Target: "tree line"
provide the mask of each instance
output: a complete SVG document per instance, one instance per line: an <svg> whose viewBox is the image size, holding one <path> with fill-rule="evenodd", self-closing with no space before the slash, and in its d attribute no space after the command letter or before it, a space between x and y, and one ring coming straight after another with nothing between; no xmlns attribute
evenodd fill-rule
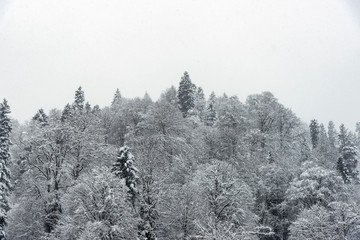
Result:
<svg viewBox="0 0 360 240"><path fill-rule="evenodd" d="M28 123L22 124L9 118L10 108L5 99L0 106L0 240L59 239L96 239L100 240L133 239L149 240L162 239L215 239L224 240L247 239L273 240L294 239L326 239L335 240L360 238L359 184L357 163L360 140L360 126L356 132L350 132L342 123L338 130L331 120L326 127L315 119L308 124L301 121L291 110L280 103L271 92L249 95L244 103L235 96L216 96L213 91L206 99L203 90L191 81L189 74L185 72L181 78L178 88L171 87L163 92L157 101L153 101L148 94L141 98L123 98L118 88L109 107L101 108L86 102L84 91L80 86L76 91L73 102L66 104L62 110L54 109L47 113L41 108Z"/></svg>

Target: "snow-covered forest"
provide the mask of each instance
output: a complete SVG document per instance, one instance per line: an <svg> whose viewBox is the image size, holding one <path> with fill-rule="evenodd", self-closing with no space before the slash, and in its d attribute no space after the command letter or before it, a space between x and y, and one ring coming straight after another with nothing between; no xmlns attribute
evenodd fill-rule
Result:
<svg viewBox="0 0 360 240"><path fill-rule="evenodd" d="M185 71L178 85L165 89L158 100L153 100L146 94L141 98L130 99L122 97L121 92L127 89L117 89L109 106L101 108L95 103L87 103L85 91L80 87L75 91L75 95L63 109L54 109L48 112L41 109L26 124L20 124L14 119L10 119L11 103L4 100L0 105L0 239L15 240L48 240L52 239L73 240L115 240L119 239L160 240L172 239L241 240L310 240L351 240L360 239L360 197L357 165L360 142L360 125L354 133L341 124L337 126L332 122L322 124L315 119L308 123L300 119L270 92L264 92L248 96L243 103L235 96L216 96L214 91L207 97L200 86L196 86Z"/></svg>

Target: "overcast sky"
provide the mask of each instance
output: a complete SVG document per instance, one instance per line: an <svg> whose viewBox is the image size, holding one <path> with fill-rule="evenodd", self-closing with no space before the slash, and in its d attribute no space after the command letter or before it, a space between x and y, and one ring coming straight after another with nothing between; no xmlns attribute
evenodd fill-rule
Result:
<svg viewBox="0 0 360 240"><path fill-rule="evenodd" d="M62 109L65 104L73 101L75 90L81 85L89 102L103 107L110 104L117 87L125 97L143 96L146 90L155 101L164 90L172 85L177 87L183 71L188 71L193 82L204 89L206 96L213 91L218 95L237 95L243 102L249 94L271 91L281 103L290 108L304 121L308 122L314 118L325 123L332 119L337 126L342 123L352 130L360 118L360 1L356 0L249 0L245 1L235 0L218 1L208 0L59 0L0 0L0 98L7 98L12 109L12 116L22 121L29 120L41 106L47 111L54 107Z"/></svg>

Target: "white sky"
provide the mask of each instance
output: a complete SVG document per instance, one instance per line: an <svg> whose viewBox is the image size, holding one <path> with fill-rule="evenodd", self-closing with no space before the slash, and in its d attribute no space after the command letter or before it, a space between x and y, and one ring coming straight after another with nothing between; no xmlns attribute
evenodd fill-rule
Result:
<svg viewBox="0 0 360 240"><path fill-rule="evenodd" d="M177 86L184 71L188 71L193 82L204 89L206 96L214 90L217 95L237 95L243 102L248 95L268 90L274 93L281 103L290 108L303 120L307 122L314 118L325 123L332 119L337 125L343 122L351 130L360 119L360 5L358 0L225 0L79 0L0 0L0 98L6 97L12 109L12 116L22 121L30 119L41 106L47 111L54 107L62 109L65 104L73 101L74 93L78 86L82 86L91 105L98 104L102 107L109 105L117 87L125 97L143 96L146 90L155 101L161 92L172 85Z"/></svg>

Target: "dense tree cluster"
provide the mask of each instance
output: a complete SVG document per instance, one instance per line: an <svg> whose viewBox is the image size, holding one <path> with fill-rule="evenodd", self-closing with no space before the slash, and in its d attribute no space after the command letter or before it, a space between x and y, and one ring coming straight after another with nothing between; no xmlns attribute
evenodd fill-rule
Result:
<svg viewBox="0 0 360 240"><path fill-rule="evenodd" d="M141 98L130 99L123 97L118 88L109 107L100 108L89 104L81 87L76 90L73 102L65 105L63 110L54 109L47 113L41 108L28 123L21 125L14 121L13 131L7 116L10 112L6 101L0 105L0 239L25 240L38 239L49 240L96 239L100 240L133 239L149 240L176 239L233 240L237 239L262 240L303 239L360 239L360 218L357 163L360 138L341 125L338 132L333 122L329 122L327 127L313 119L309 125L302 122L294 113L279 102L271 92L249 95L244 103L235 96L216 96L213 91L207 100L202 89L191 82L189 75L186 71L181 78L178 89L173 86L163 92L158 100L153 102L147 94ZM10 185L10 166L13 186ZM12 153L11 163L9 147Z"/></svg>
<svg viewBox="0 0 360 240"><path fill-rule="evenodd" d="M11 142L10 139L10 135L12 128L10 120L8 115L10 114L10 108L5 98L1 104L0 102L0 239L2 240L6 239L6 234L4 229L7 224L7 213L10 209L9 204L9 196L11 188L10 177L10 168L9 170L10 162L10 146Z"/></svg>

